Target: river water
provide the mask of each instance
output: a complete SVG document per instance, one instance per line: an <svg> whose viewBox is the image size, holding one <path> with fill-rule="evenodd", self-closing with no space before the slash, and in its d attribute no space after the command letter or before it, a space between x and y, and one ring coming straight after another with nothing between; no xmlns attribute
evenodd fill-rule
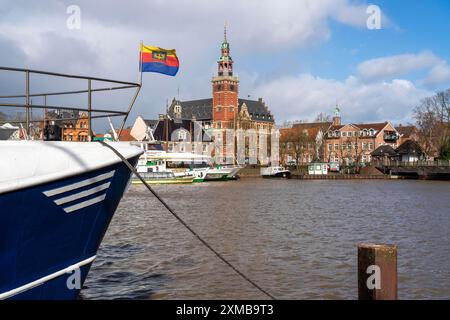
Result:
<svg viewBox="0 0 450 320"><path fill-rule="evenodd" d="M261 286L279 299L357 299L357 244L365 242L398 244L398 299L450 299L450 182L371 180L322 181L243 179L237 181L202 183L187 185L155 186L158 192L199 234L236 266ZM243 280L210 252L161 206L143 186L133 185L124 196L102 244L81 294L81 299L262 299L266 297Z"/></svg>

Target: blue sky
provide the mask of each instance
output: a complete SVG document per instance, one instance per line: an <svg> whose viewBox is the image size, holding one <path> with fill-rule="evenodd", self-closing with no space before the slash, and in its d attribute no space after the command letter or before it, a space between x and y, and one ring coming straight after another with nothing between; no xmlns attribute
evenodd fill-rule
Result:
<svg viewBox="0 0 450 320"><path fill-rule="evenodd" d="M450 61L450 12L450 1L444 0L429 1L423 0L411 1L397 0L370 2L378 5L390 20L387 26L382 26L382 30L370 30L363 28L356 28L333 21L330 22L331 35L327 41L310 47L295 47L283 53L278 52L277 55L282 55L284 59L290 61L291 67L283 67L272 61L268 66L265 61L271 60L271 54L260 54L256 57L250 52L243 54L240 61L248 64L260 72L277 75L281 73L286 74L294 74L299 71L312 73L321 77L343 80L356 72L357 65L363 61L380 57L399 55L407 53L416 53L429 50L446 61ZM416 79L420 74L413 73L409 79ZM439 87L448 88L448 82Z"/></svg>
<svg viewBox="0 0 450 320"><path fill-rule="evenodd" d="M450 1L444 0L434 0L430 1L424 0L408 1L400 0L376 1L387 16L392 20L391 25L378 31L372 31L364 29L357 29L335 23L332 25L333 35L328 43L318 50L316 54L323 54L323 58L333 64L334 70L323 70L323 76L345 78L348 73L355 72L355 67L359 62L376 57L399 55L405 53L415 53L425 50L429 50L446 60L450 62L450 41L445 39L450 39ZM315 70L321 74L319 63L311 56L311 61L316 64ZM353 49L355 52L349 54Z"/></svg>
<svg viewBox="0 0 450 320"><path fill-rule="evenodd" d="M38 2L0 0L0 57L3 65L23 67L136 81L138 77L137 68L138 44L141 39L147 44L177 49L181 64L179 74L174 78L156 74L144 74L144 85L129 123L139 114L151 119L164 111L166 101L178 95L183 100L211 97L210 79L215 71L225 20L228 24L228 37L235 62L235 71L240 77L241 97L262 97L270 107L278 123L288 120L312 120L320 112L331 114L337 101L341 108L344 122L366 122L390 120L395 123L413 122L412 109L425 97L450 86L450 1L444 0L425 1L385 0L374 1L356 0L247 0L173 0L168 11L166 1L159 0L116 2L101 0L95 2L84 0L75 1L53 0ZM365 24L368 17L366 10L369 4L378 5L382 12L382 30L369 30ZM66 24L69 14L65 11L70 4L79 6L81 13L81 28L69 31ZM127 104L129 96L117 97L94 97L94 103L119 108ZM0 75L0 90L7 91L15 82ZM35 87L46 87L47 79L36 82ZM98 124L101 131L107 129L105 122Z"/></svg>

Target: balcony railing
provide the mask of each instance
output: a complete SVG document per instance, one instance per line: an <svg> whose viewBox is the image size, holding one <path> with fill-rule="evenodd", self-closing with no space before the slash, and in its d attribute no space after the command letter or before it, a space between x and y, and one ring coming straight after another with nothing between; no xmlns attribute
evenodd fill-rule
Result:
<svg viewBox="0 0 450 320"><path fill-rule="evenodd" d="M387 141L395 141L399 139L398 135L394 133L395 134L385 133L384 136L384 140Z"/></svg>

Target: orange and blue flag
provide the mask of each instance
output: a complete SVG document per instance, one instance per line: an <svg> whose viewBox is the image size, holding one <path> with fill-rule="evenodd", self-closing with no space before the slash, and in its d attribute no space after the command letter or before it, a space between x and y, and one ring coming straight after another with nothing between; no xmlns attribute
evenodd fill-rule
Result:
<svg viewBox="0 0 450 320"><path fill-rule="evenodd" d="M168 50L158 47L141 45L140 55L141 59L141 72L154 72L174 76L177 74L179 67L179 61L175 49Z"/></svg>

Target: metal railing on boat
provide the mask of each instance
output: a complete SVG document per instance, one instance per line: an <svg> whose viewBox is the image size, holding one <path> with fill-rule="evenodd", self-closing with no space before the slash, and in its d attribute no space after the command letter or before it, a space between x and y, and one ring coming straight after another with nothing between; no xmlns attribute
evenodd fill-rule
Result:
<svg viewBox="0 0 450 320"><path fill-rule="evenodd" d="M126 121L140 91L141 87L141 83L128 82L96 77L75 75L37 70L7 67L0 67L0 72L11 72L22 73L26 76L24 77L25 85L25 93L13 95L4 95L0 96L0 107L21 108L25 108L26 112L26 117L25 121L5 121L14 124L20 124L25 123L26 132L28 137L30 134L31 123L35 122L58 121L65 121L83 119L88 119L89 140L91 141L93 133L92 128L92 119L121 116L123 117L118 134L119 138ZM53 91L34 93L30 93L31 86L30 75L35 74L47 76L82 80L86 80L86 89L79 90L59 91ZM98 92L103 92L119 90L126 90L129 89L135 89L134 95L128 105L126 111L120 111L103 108L92 108L92 94ZM87 111L87 117L71 117L52 119L45 119L33 120L30 113L31 109L40 109L49 110L47 109L70 111ZM71 104L70 106L52 105L47 105L47 97L82 94L88 94L87 103L87 107L81 107ZM33 97L43 97L45 101L43 105L32 105L30 99ZM105 86L98 88L92 88L92 82L99 82L113 84L112 86ZM3 102L3 99L18 99L25 98L25 103L13 103ZM92 115L92 113L103 113L99 115Z"/></svg>

